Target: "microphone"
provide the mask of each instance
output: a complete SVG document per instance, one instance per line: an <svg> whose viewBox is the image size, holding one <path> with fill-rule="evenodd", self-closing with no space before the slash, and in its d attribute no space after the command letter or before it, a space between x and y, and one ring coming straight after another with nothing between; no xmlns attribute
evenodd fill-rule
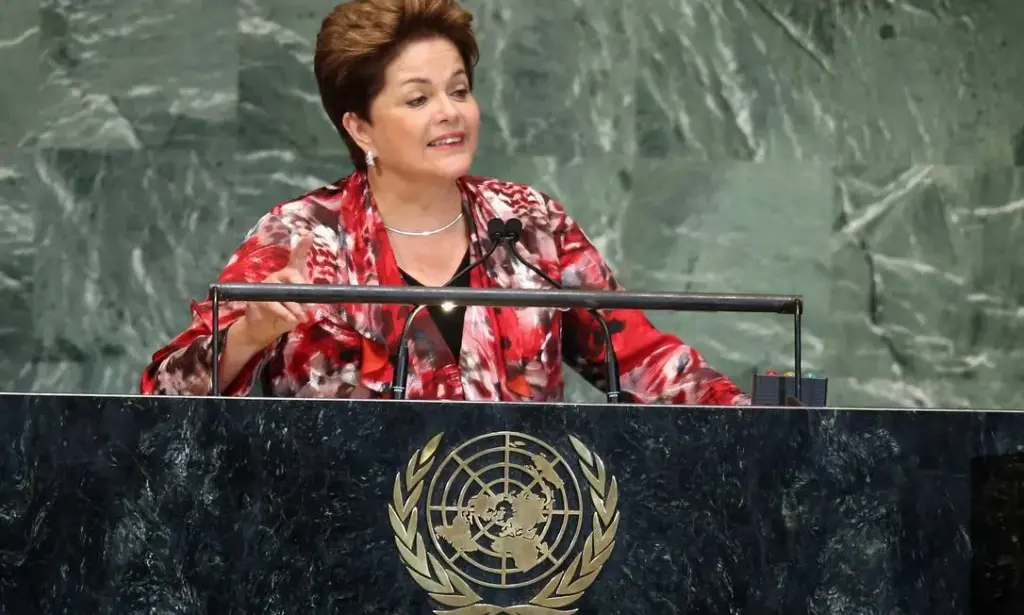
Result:
<svg viewBox="0 0 1024 615"><path fill-rule="evenodd" d="M412 330L412 324L419 312L428 307L425 303L415 307L406 319L400 339L391 389L393 399L404 399L407 391L407 375L409 359L408 345ZM492 218L487 225L487 232L492 244L484 255L455 273L442 287L446 287L465 273L473 269L486 261L503 241L506 233L506 223L499 218Z"/></svg>
<svg viewBox="0 0 1024 615"><path fill-rule="evenodd" d="M600 324L603 332L606 352L606 375L607 385L606 398L609 403L618 403L621 393L617 358L612 343L612 336L606 320L596 309L588 308L586 309ZM565 289L562 285L551 278L538 268L521 256L515 245L518 241L523 228L522 222L518 219L512 218L504 222L503 242L513 257L554 287L560 289Z"/></svg>

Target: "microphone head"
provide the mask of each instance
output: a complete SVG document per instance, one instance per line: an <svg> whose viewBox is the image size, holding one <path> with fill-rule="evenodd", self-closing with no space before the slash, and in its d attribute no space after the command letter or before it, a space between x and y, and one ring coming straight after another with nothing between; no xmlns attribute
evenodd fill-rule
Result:
<svg viewBox="0 0 1024 615"><path fill-rule="evenodd" d="M518 241L523 228L522 222L519 219L513 218L505 221L504 230L505 234L513 241Z"/></svg>
<svg viewBox="0 0 1024 615"><path fill-rule="evenodd" d="M502 236L505 234L506 226L505 222L499 218L493 218L487 222L487 232L488 236L491 240L496 242L501 240Z"/></svg>

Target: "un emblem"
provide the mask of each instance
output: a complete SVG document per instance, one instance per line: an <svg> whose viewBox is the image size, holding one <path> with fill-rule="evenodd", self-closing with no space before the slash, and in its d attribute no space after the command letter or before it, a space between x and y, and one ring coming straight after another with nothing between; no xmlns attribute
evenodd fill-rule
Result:
<svg viewBox="0 0 1024 615"><path fill-rule="evenodd" d="M399 553L413 580L438 603L451 608L435 610L438 615L551 615L575 613L570 607L596 579L613 550L619 518L617 510L618 490L615 478L608 475L601 459L574 437L568 437L585 483L582 488L571 463L550 445L523 433L495 432L466 441L450 452L434 469L442 434L437 435L411 457L404 472L396 475L389 515ZM525 593L530 597L525 601L501 606L487 602L480 592L498 599ZM590 531L579 549L579 539L585 528L587 500L593 510ZM425 515L420 516L421 498ZM423 536L429 535L431 549Z"/></svg>

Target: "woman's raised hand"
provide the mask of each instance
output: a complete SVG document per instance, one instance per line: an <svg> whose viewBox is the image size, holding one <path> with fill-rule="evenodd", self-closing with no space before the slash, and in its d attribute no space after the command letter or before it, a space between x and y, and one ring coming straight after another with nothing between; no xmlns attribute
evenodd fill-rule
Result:
<svg viewBox="0 0 1024 615"><path fill-rule="evenodd" d="M236 330L235 339L247 346L262 349L310 318L309 313L303 305L292 302L247 302L244 315L231 327ZM303 284L308 282L305 274L308 255L313 242L313 233L307 233L301 237L291 252L288 263L281 269L264 278L263 283L280 283Z"/></svg>

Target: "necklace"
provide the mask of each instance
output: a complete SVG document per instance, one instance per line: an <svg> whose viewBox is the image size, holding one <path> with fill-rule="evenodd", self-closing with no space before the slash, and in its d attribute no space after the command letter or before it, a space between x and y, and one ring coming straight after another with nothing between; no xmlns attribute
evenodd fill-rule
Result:
<svg viewBox="0 0 1024 615"><path fill-rule="evenodd" d="M439 228L427 231L407 231L398 229L384 224L384 226L387 230L400 235L421 237L438 234L450 228L460 221L463 216L463 212L461 210L458 215L450 222Z"/></svg>

